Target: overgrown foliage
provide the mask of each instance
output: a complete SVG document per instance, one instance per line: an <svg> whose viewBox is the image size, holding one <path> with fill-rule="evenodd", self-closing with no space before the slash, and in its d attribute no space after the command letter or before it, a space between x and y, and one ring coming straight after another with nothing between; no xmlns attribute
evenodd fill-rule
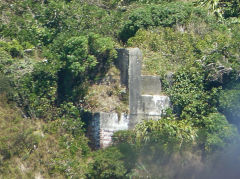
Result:
<svg viewBox="0 0 240 179"><path fill-rule="evenodd" d="M207 7L211 13L215 14L218 18L222 18L237 17L239 16L240 9L239 8L239 1L235 0L225 1L227 0L198 0L197 3L198 4L203 7Z"/></svg>
<svg viewBox="0 0 240 179"><path fill-rule="evenodd" d="M175 2L173 3L164 3L160 5L150 5L146 7L137 9L130 14L129 17L128 21L126 21L120 33L120 37L123 42L125 42L131 37L135 36L136 32L140 29L152 29L152 28L160 26L165 27L186 26L192 23L197 20L207 23L212 18L206 18L207 14L204 10L195 7L190 3Z"/></svg>
<svg viewBox="0 0 240 179"><path fill-rule="evenodd" d="M239 83L238 81L234 83L230 83L226 85L225 90L221 92L221 95L219 101L219 110L226 116L229 121L237 125L239 129L239 126L239 89Z"/></svg>
<svg viewBox="0 0 240 179"><path fill-rule="evenodd" d="M88 176L88 178L124 178L126 174L126 170L124 166L124 162L122 161L123 157L123 156L119 150L117 148L113 147L110 147L106 149L101 151L101 150L94 153L94 160L91 164L90 162L90 170Z"/></svg>
<svg viewBox="0 0 240 179"><path fill-rule="evenodd" d="M239 141L239 134L234 124L239 125L239 73L240 69L239 56L240 27L238 23L239 9L239 2L234 0L230 1L218 0L200 0L196 2L187 2L171 0L101 0L96 2L81 0L56 0L40 1L26 0L14 1L1 0L0 5L1 16L0 21L0 124L0 177L7 178L124 178L153 177L171 178L191 176L183 171L194 169L195 163L190 162L209 158L212 153L221 151ZM107 108L119 112L123 107L127 93L124 89L118 86L117 82L103 84L99 83L108 73L117 54L115 48L124 46L139 47L144 52L143 73L148 74L160 75L163 80L164 93L171 97L172 107L162 119L157 121L145 121L137 125L134 130L117 132L114 136L114 146L106 149L92 152L88 145L84 121L88 119L82 119L82 112L91 109L96 105L106 103L102 91L106 91L107 95L116 97L118 105ZM99 94L103 100L99 104L90 98L95 94ZM191 163L193 168L186 164ZM104 85L105 89L99 90Z"/></svg>

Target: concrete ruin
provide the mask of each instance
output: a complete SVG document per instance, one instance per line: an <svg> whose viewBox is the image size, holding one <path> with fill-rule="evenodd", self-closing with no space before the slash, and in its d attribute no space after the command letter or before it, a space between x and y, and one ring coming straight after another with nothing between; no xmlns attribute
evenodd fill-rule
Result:
<svg viewBox="0 0 240 179"><path fill-rule="evenodd" d="M142 55L141 51L137 48L131 48L127 49L117 49L118 53L118 57L115 61L115 65L120 71L121 79L121 83L126 86L129 93L129 114L107 113L103 112L99 112L92 115L88 131L90 138L94 144L96 148L103 148L109 146L112 142L111 138L114 132L121 130L133 129L135 125L143 120L148 119L153 119L157 120L160 119L165 110L170 106L170 102L169 97L162 94L161 80L159 76L145 76L141 75L142 59Z"/></svg>

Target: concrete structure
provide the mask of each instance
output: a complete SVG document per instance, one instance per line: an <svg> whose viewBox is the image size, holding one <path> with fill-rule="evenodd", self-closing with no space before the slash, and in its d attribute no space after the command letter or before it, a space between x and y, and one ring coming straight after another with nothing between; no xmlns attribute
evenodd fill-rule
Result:
<svg viewBox="0 0 240 179"><path fill-rule="evenodd" d="M90 124L88 127L88 134L90 139L92 143L93 148L102 148L106 147L110 145L112 141L112 136L114 132L121 130L126 130L128 129L129 117L127 114L107 113L103 112L99 112L94 114L93 113Z"/></svg>
<svg viewBox="0 0 240 179"><path fill-rule="evenodd" d="M161 117L164 113L167 108L170 107L170 100L168 96L158 95L141 95L139 99L137 114L130 114L129 129L133 129L135 126L135 125L139 123L143 120L147 120L151 119L156 120L160 119Z"/></svg>
<svg viewBox="0 0 240 179"><path fill-rule="evenodd" d="M121 130L125 130L134 128L136 124L140 122L145 119L160 119L166 108L170 107L170 102L169 97L161 94L161 80L159 76L142 76L141 73L142 59L142 55L141 51L137 48L131 48L129 49L117 49L118 53L118 57L115 62L116 67L120 70L121 78L121 83L126 86L129 92L129 114L123 114L119 115L116 113L106 113L100 112L93 115L90 126L91 139L94 143L97 148L101 147L105 147L111 144L111 138L114 132Z"/></svg>
<svg viewBox="0 0 240 179"><path fill-rule="evenodd" d="M129 69L129 50L127 49L117 49L118 54L118 58L114 61L115 66L120 70L120 73L121 83L127 87L128 87L128 83Z"/></svg>
<svg viewBox="0 0 240 179"><path fill-rule="evenodd" d="M141 81L142 85L141 83L141 93L142 95L146 94L151 95L161 95L161 91L162 89L161 84L161 80L159 76L148 76L144 75L144 77L142 74L141 79L142 77Z"/></svg>

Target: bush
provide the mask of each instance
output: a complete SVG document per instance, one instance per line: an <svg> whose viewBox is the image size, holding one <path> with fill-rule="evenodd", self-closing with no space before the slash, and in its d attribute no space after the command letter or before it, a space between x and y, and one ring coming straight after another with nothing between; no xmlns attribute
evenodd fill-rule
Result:
<svg viewBox="0 0 240 179"><path fill-rule="evenodd" d="M102 38L100 35L91 33L87 36L72 37L64 43L63 52L63 54L61 58L65 63L66 61L66 69L70 71L75 76L82 76L85 74L90 72L90 71L94 72L93 69L98 72L104 71L104 69L108 69L110 64L115 57L116 59L116 52L114 48L114 44L111 40L110 38Z"/></svg>
<svg viewBox="0 0 240 179"><path fill-rule="evenodd" d="M5 94L10 95L13 90L11 88L10 82L9 78L4 75L1 73L0 74L0 95Z"/></svg>
<svg viewBox="0 0 240 179"><path fill-rule="evenodd" d="M74 136L70 134L65 133L63 128L68 126L61 126L60 129L62 128L63 129L59 131L63 134L59 139L58 143L60 151L57 152L53 157L50 162L52 167L50 171L54 174L59 172L64 176L68 178L73 178L84 177L85 179L85 175L87 172L87 160L86 156L88 155L90 150L87 144L88 141L86 137L83 135ZM65 122L67 122L66 119Z"/></svg>
<svg viewBox="0 0 240 179"><path fill-rule="evenodd" d="M217 151L222 150L230 146L239 142L239 134L237 130L236 126L229 124L225 117L222 114L218 113L212 113L205 117L204 117L202 122L204 127L200 128L198 133L199 135L198 142L200 146L204 146L204 150L209 153Z"/></svg>
<svg viewBox="0 0 240 179"><path fill-rule="evenodd" d="M102 77L108 70L113 59L116 58L116 51L114 48L114 44L110 38L103 38L97 34L90 33L88 36L71 37L70 39L65 42L62 48L62 51L56 53L60 56L61 61L63 62L63 66L59 74L59 87L62 99L66 98L73 99L77 100L82 98L86 91L87 84L89 80L93 81Z"/></svg>
<svg viewBox="0 0 240 179"><path fill-rule="evenodd" d="M2 73L6 72L7 67L9 67L13 62L12 58L8 52L2 48L0 46L0 72L2 72Z"/></svg>
<svg viewBox="0 0 240 179"><path fill-rule="evenodd" d="M99 178L97 179L106 178L125 178L126 172L123 161L122 162L123 156L116 147L110 147L104 150L100 150L94 153L94 158L92 163L90 163L90 170L88 176L88 178Z"/></svg>
<svg viewBox="0 0 240 179"><path fill-rule="evenodd" d="M198 0L197 3L198 4L201 6L206 6L209 10L211 13L215 14L218 18L222 18L237 17L239 16L240 9L239 8L239 1L235 0L225 1L227 0L220 0L216 1L212 0Z"/></svg>
<svg viewBox="0 0 240 179"><path fill-rule="evenodd" d="M21 106L30 117L35 118L44 118L47 120L51 120L55 118L57 114L56 107L54 107L56 103L57 97L57 73L58 65L50 62L40 62L35 65L33 71L24 75L19 81L16 85L16 94L14 99L18 102L19 106Z"/></svg>
<svg viewBox="0 0 240 179"><path fill-rule="evenodd" d="M34 133L35 129L31 122L27 119L22 118L19 110L13 104L8 102L5 95L1 94L0 97L1 100L0 105L0 172L0 176L4 178L5 177L13 175L17 175L11 170L12 161L16 158L21 158L25 156L29 156L37 147L42 137ZM15 173L17 170L15 164Z"/></svg>
<svg viewBox="0 0 240 179"><path fill-rule="evenodd" d="M123 160L128 171L127 176L131 178L144 176L145 178L150 177L157 178L157 176L164 176L171 175L172 171L165 171L165 168L170 168L171 164L171 160L177 155L183 155L190 151L192 151L192 147L196 147L197 135L197 128L194 128L190 122L185 121L181 121L175 120L174 116L163 118L157 121L152 120L144 121L136 126L135 130L129 131L120 131L114 134L114 140L116 147L120 150L124 157ZM176 166L180 167L180 160Z"/></svg>
<svg viewBox="0 0 240 179"><path fill-rule="evenodd" d="M185 121L179 121L168 118L167 118L156 121L150 120L151 121L146 121L136 126L136 139L139 144L147 147L147 145L155 145L162 151L160 152L168 153L172 153L172 152L181 150L190 146L193 145L194 142L196 138L196 130L192 125L192 124Z"/></svg>
<svg viewBox="0 0 240 179"><path fill-rule="evenodd" d="M237 82L233 83L231 83L226 86L225 90L222 91L220 95L219 104L219 109L227 118L230 123L236 124L239 129L240 125L240 119L239 121L240 115L240 93L239 88L240 90L240 84Z"/></svg>
<svg viewBox="0 0 240 179"><path fill-rule="evenodd" d="M151 5L144 7L146 8L141 8L137 9L130 14L128 20L124 25L120 32L119 36L122 41L125 42L131 37L133 37L138 30L141 29L148 29L148 28L160 26L165 27L172 27L175 25L186 25L190 22L192 17L197 17L201 16L206 15L205 11L202 11L197 8L193 7L192 3L174 2L172 3L167 3L159 5L149 6ZM207 21L207 18L205 17L204 21Z"/></svg>
<svg viewBox="0 0 240 179"><path fill-rule="evenodd" d="M9 42L1 41L0 42L0 48L1 48L8 52L13 58L18 57L23 57L23 48L17 40L13 40Z"/></svg>
<svg viewBox="0 0 240 179"><path fill-rule="evenodd" d="M204 69L201 69L201 65L200 67L194 67L184 68L176 73L174 76L173 84L172 88L170 88L169 92L172 103L174 107L175 112L183 119L187 119L192 120L197 125L201 125L201 117L206 116L211 112L215 112L218 100L218 88L212 87L212 89L206 89L205 84L206 86L205 79L206 75Z"/></svg>

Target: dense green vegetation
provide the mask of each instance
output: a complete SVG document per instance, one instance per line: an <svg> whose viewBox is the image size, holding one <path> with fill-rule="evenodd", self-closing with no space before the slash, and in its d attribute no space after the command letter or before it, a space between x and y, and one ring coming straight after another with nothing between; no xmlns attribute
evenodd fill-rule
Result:
<svg viewBox="0 0 240 179"><path fill-rule="evenodd" d="M235 0L230 1L218 0L181 1L167 0L102 0L97 2L81 0L15 0L11 1L1 0L0 5L1 16L0 21L0 145L0 178L32 178L36 177L51 178L136 178L140 177L165 178L175 178L179 176L186 178L186 171L199 168L201 164L212 159L213 154L221 153L231 146L238 145L239 141L240 93L239 85L240 59L239 2ZM90 110L99 103L93 97L95 93L91 91L93 86L102 91L118 97L123 101L125 93L116 84L107 88L97 84L109 72L118 73L112 68L113 62L117 55L115 47L139 47L144 53L143 73L160 75L163 79L164 93L170 96L172 107L160 121L145 121L137 125L134 130L117 132L114 136L114 145L104 150L92 151L88 145L88 140L86 136L86 120L83 113ZM114 110L127 110L116 100L120 107L114 106ZM169 82L166 78L169 74L173 77ZM187 175L194 177L194 172Z"/></svg>

